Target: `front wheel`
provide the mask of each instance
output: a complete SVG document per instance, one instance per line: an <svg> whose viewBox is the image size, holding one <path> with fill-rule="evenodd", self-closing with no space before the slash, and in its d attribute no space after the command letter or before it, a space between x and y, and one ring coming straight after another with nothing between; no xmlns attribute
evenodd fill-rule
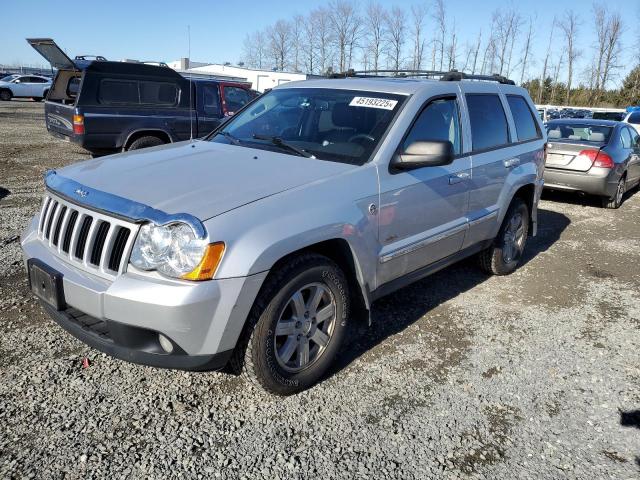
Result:
<svg viewBox="0 0 640 480"><path fill-rule="evenodd" d="M290 395L306 389L321 379L331 365L342 343L346 329L350 306L348 284L343 272L334 262L324 256L313 254L305 254L294 258L270 274L250 314L247 326L231 361L233 370L242 371L249 380L270 392L279 395Z"/></svg>
<svg viewBox="0 0 640 480"><path fill-rule="evenodd" d="M525 202L520 198L516 198L509 207L497 236L490 247L483 251L479 255L479 262L480 266L486 273L496 275L506 275L511 273L516 270L522 257L528 236L529 222L529 209Z"/></svg>
<svg viewBox="0 0 640 480"><path fill-rule="evenodd" d="M619 181L614 196L610 198L606 197L602 199L602 204L604 208L613 209L617 209L621 206L625 190L626 180L623 176Z"/></svg>
<svg viewBox="0 0 640 480"><path fill-rule="evenodd" d="M12 97L13 96L11 91L6 89L2 90L0 90L0 100L3 101L10 101Z"/></svg>

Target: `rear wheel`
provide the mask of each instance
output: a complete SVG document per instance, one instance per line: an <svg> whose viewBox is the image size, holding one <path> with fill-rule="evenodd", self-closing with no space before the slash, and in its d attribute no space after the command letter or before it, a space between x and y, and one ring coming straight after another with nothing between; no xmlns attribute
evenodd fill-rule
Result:
<svg viewBox="0 0 640 480"><path fill-rule="evenodd" d="M161 139L155 136L145 136L139 138L132 142L127 150L134 150L156 146L166 143Z"/></svg>
<svg viewBox="0 0 640 480"><path fill-rule="evenodd" d="M4 90L0 90L0 100L3 101L10 101L12 97L13 96L11 91L7 89L2 89Z"/></svg>
<svg viewBox="0 0 640 480"><path fill-rule="evenodd" d="M330 259L316 254L305 254L292 259L270 275L253 307L246 327L231 361L232 371L242 372L250 381L277 395L290 395L308 388L320 380L330 366L343 341L349 315L349 300L348 283L342 270Z"/></svg>
<svg viewBox="0 0 640 480"><path fill-rule="evenodd" d="M626 188L626 179L623 175L619 181L614 196L610 198L606 197L602 199L602 203L604 208L617 209L621 206L623 198Z"/></svg>
<svg viewBox="0 0 640 480"><path fill-rule="evenodd" d="M506 275L515 271L522 257L528 236L529 222L529 210L525 202L520 197L513 200L508 210L498 234L490 247L480 253L478 257L480 266L486 273L496 275Z"/></svg>

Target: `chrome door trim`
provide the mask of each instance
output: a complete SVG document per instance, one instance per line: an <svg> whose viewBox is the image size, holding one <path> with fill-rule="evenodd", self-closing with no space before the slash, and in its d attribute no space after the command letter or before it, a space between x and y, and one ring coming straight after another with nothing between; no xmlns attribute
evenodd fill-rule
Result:
<svg viewBox="0 0 640 480"><path fill-rule="evenodd" d="M469 221L469 227L472 227L489 220L496 218L498 215L498 211L496 210L492 212L482 216L476 219Z"/></svg>
<svg viewBox="0 0 640 480"><path fill-rule="evenodd" d="M469 227L468 222L441 233L433 235L425 239L419 240L406 246L400 248L385 255L380 258L380 263L384 264L385 263L404 255L411 253L428 246L434 243L445 239L461 232L466 231Z"/></svg>

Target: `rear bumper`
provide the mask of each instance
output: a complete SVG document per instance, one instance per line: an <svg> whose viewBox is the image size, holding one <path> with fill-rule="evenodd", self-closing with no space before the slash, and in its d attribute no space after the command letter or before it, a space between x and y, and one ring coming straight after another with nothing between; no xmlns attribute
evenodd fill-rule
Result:
<svg viewBox="0 0 640 480"><path fill-rule="evenodd" d="M619 178L615 170L593 167L587 172L580 172L550 168L546 167L544 171L544 188L551 189L568 191L583 192L588 194L611 197L615 194Z"/></svg>

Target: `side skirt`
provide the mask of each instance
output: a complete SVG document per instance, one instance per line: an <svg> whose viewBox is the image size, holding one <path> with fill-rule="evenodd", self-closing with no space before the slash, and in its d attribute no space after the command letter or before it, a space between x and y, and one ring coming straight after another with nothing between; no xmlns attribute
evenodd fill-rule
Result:
<svg viewBox="0 0 640 480"><path fill-rule="evenodd" d="M458 252L419 269L413 271L403 276L381 285L377 289L370 293L370 298L371 302L383 297L413 283L437 272L459 261L475 254L489 247L494 239L489 239L466 248Z"/></svg>

